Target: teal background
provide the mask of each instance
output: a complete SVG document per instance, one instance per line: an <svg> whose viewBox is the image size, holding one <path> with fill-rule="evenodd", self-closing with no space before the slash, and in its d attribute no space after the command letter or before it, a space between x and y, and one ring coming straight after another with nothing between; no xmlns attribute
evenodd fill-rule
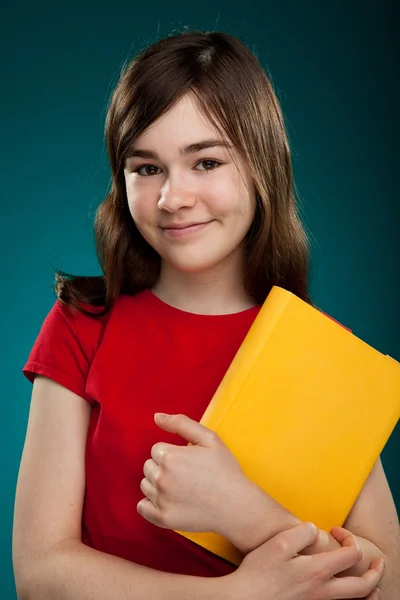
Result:
<svg viewBox="0 0 400 600"><path fill-rule="evenodd" d="M11 534L15 486L27 421L31 388L20 372L42 323L55 298L51 291L54 266L78 274L98 274L91 228L94 210L105 194L110 176L102 137L106 103L126 55L133 55L141 46L184 26L224 30L240 36L257 54L264 67L269 69L286 116L292 146L295 173L305 223L313 238L312 292L318 305L376 348L400 360L399 333L399 209L395 179L398 162L398 80L395 59L394 2L341 2L251 1L234 4L227 0L208 4L153 1L149 6L121 0L112 7L105 1L70 2L66 4L20 1L3 8L0 42L2 92L0 96L2 128L1 165L2 210L0 228L1 260L1 423L0 447L3 458L0 501L0 597L5 600L15 599L11 557ZM383 461L398 508L400 504L399 426L383 452Z"/></svg>

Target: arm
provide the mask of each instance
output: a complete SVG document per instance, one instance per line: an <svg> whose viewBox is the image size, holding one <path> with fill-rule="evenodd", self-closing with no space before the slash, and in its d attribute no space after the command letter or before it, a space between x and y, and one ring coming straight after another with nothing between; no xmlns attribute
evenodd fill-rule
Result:
<svg viewBox="0 0 400 600"><path fill-rule="evenodd" d="M365 573L373 559L380 557L385 559L385 574L380 584L380 588L386 600L394 600L396 591L400 590L400 537L399 522L394 503L382 465L379 458L370 474L351 512L344 525L346 529L354 534L361 549L363 558L358 564L348 570L344 571L341 575L358 575ZM294 516L260 490L261 494L257 510L253 523L249 522L247 527L235 530L234 534L239 536L237 541L245 552L250 551L265 539L269 539L270 534L275 535L278 528L285 529L289 526L293 526ZM313 554L337 548L338 542L327 532L321 531L318 541L308 548L302 553ZM269 523L264 528L260 528L266 514L270 515Z"/></svg>
<svg viewBox="0 0 400 600"><path fill-rule="evenodd" d="M392 496L380 460L378 460L364 486L344 526L348 530L354 534L362 551L363 559L356 565L340 575L359 575L365 572L373 559L380 557L385 558L385 574L380 585L385 600L394 600L396 591L400 590L400 541L399 522ZM277 533L294 525L300 521L293 515L256 486L247 485L248 497L245 504L251 509L243 511L232 520L230 530L224 534L241 551L246 554ZM327 531L320 531L319 539L301 554L314 554L335 549L339 544Z"/></svg>
<svg viewBox="0 0 400 600"><path fill-rule="evenodd" d="M91 408L86 401L51 380L39 377L35 381L25 446L21 463L16 497L13 538L13 560L18 599L26 600L143 600L155 598L181 600L307 600L311 597L327 600L336 597L377 599L374 589L381 577L381 566L377 564L361 578L334 579L333 575L359 562L359 552L354 545L317 557L303 557L300 563L296 555L316 538L316 530L305 524L282 533L248 555L239 568L230 575L218 578L202 578L168 574L146 568L92 549L81 543L81 523L85 481L85 447Z"/></svg>
<svg viewBox="0 0 400 600"><path fill-rule="evenodd" d="M245 555L279 533L299 525L301 521L245 476L237 460L215 432L183 415L169 415L155 414L155 420L160 429L176 434L191 443L185 447L162 443L155 444L151 451L151 458L144 464L144 476L141 486L145 498L138 503L138 511L145 518L157 526L186 531L212 531L226 538ZM314 554L337 549L341 546L329 532L320 530L317 541L304 550L302 554Z"/></svg>
<svg viewBox="0 0 400 600"><path fill-rule="evenodd" d="M247 554L278 533L300 524L301 520L276 501L255 484L248 480L242 489L243 497L239 505L246 508L230 519L229 529L221 534L240 550L243 555ZM320 529L317 541L304 550L302 554L314 554L337 549L341 546L329 532Z"/></svg>
<svg viewBox="0 0 400 600"><path fill-rule="evenodd" d="M381 556L385 557L385 574L380 585L384 600L396 600L400 586L400 534L399 521L395 506L385 474L379 458L365 484L344 525L349 530L355 535L363 551L363 559L359 564L343 574L357 574L365 568L372 557Z"/></svg>
<svg viewBox="0 0 400 600"><path fill-rule="evenodd" d="M57 546L48 550L47 556L43 556L42 562L35 562L36 573L17 588L19 600L109 600L154 600L154 598L169 600L173 598L177 600L225 600L230 596L223 578L206 578L177 575L154 570L92 549L75 540L64 540Z"/></svg>
<svg viewBox="0 0 400 600"><path fill-rule="evenodd" d="M153 446L150 459L144 465L144 478L141 487L146 497L138 503L138 510L143 517L161 527L189 531L214 531L229 540L245 555L279 533L297 525L301 521L245 476L238 462L219 437L211 430L183 415L164 415L156 414L155 419L159 427L171 433L176 433L191 443L187 447L179 447L161 442ZM337 549L339 545L337 540L327 531L320 530L317 541L301 553L315 554ZM359 539L366 554L362 566L358 568L357 574L365 573L371 559L382 557L382 552L373 544ZM193 473L202 474L194 477Z"/></svg>
<svg viewBox="0 0 400 600"><path fill-rule="evenodd" d="M254 491L260 490L246 478L237 460L214 432L183 415L163 415L159 413L155 415L156 422L162 429L179 434L191 444L185 447L159 442L151 448L151 458L144 463L144 478L140 484L145 497L137 506L139 513L147 520L161 527L186 531L213 531L231 539L229 530L241 531L246 537L250 531L242 527L243 515L250 515L247 521L252 528L250 534L254 535L257 515L248 493L249 487ZM319 530L305 522L293 528L287 521L288 529L276 535L249 553L235 572L229 576L235 583L227 593L228 599L233 600L233 593L239 599L309 600L317 597L321 600L336 598L365 598L369 600L379 600L379 590L374 590L383 573L383 559L376 558L362 576L334 577L339 573L350 569L361 560L361 551L353 535L341 527L332 532L341 548L311 556L298 556L316 540ZM265 523L265 512L261 511L258 523ZM258 494L259 499L271 501L267 494ZM312 535L300 543L300 538L309 531ZM280 512L279 504L275 504L274 509ZM258 565L258 569L252 571L252 565ZM350 557L350 566L344 565Z"/></svg>
<svg viewBox="0 0 400 600"><path fill-rule="evenodd" d="M88 402L55 382L38 376L34 383L28 427L18 481L15 506L13 537L13 562L17 592L20 600L107 600L143 599L150 598L219 599L225 598L230 579L189 577L159 572L92 549L81 543L81 523L85 484L85 448L91 408Z"/></svg>

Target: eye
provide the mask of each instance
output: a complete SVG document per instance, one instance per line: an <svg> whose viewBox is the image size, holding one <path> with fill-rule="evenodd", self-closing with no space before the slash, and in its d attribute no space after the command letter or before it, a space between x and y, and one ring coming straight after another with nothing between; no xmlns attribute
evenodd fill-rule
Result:
<svg viewBox="0 0 400 600"><path fill-rule="evenodd" d="M161 170L160 168L150 164L144 164L137 167L133 172L138 175L142 177L148 177L159 174L156 172ZM200 164L206 167L198 170L205 172L209 172L216 169L222 164L220 161L209 159L203 159L196 164L196 168Z"/></svg>
<svg viewBox="0 0 400 600"><path fill-rule="evenodd" d="M143 177L146 177L151 176L156 174L158 173L153 172L149 172L150 169L155 169L156 171L160 168L150 164L144 164L146 165L141 165L136 168L133 172ZM145 172L140 173L144 168Z"/></svg>
<svg viewBox="0 0 400 600"><path fill-rule="evenodd" d="M199 170L210 171L215 170L215 168L216 168L222 164L221 162L215 160L209 159L203 159L195 166L197 166L201 164L208 164L210 167L210 163L215 166L211 166L211 168L201 169Z"/></svg>

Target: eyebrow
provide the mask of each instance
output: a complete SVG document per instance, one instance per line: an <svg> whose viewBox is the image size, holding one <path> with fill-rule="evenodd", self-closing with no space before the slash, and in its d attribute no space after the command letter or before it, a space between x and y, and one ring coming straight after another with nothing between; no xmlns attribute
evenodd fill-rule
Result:
<svg viewBox="0 0 400 600"><path fill-rule="evenodd" d="M232 145L228 142L223 140L213 139L209 139L200 142L194 143L179 149L179 152L181 156L191 155L200 151L204 149L217 147L221 147L231 149ZM139 157L147 159L152 159L159 160L157 153L149 149L145 149L133 148L128 153L126 158Z"/></svg>

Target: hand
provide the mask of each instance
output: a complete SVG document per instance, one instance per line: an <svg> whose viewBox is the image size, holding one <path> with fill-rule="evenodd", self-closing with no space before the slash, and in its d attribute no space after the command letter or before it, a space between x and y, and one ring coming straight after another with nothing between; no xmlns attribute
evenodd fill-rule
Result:
<svg viewBox="0 0 400 600"><path fill-rule="evenodd" d="M306 548L317 541L318 529L310 523L302 524L280 533L246 556L237 570L227 577L227 583L230 587L232 600L324 600L362 598L369 600L377 600L381 597L380 592L376 587L382 577L384 567L382 559L373 560L369 569L363 576L335 578L337 574L358 563L363 556L354 536L348 536L349 532L335 528L336 539L342 544L342 548L315 555L298 555Z"/></svg>
<svg viewBox="0 0 400 600"><path fill-rule="evenodd" d="M161 442L154 445L151 451L151 459L147 460L144 466L144 478L141 483L141 489L146 497L138 503L137 510L145 519L160 527L192 532L214 532L222 534L235 520L233 510L237 511L238 506L251 483L244 474L237 460L217 435L211 430L183 415L165 415L155 414L155 422L160 428L168 432L178 434L191 444L187 446L177 446Z"/></svg>
<svg viewBox="0 0 400 600"><path fill-rule="evenodd" d="M385 559L382 551L370 542L362 538L358 538L345 528L336 526L331 528L331 536L336 542L342 546L359 545L363 554L363 558L357 564L346 570L338 574L339 577L363 575L368 569L372 559Z"/></svg>

